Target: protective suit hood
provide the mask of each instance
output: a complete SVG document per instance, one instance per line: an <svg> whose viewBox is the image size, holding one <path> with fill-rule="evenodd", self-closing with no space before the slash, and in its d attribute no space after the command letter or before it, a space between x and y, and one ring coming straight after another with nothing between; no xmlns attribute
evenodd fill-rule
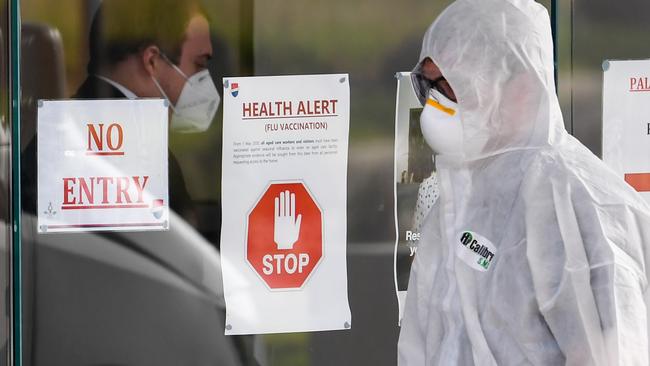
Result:
<svg viewBox="0 0 650 366"><path fill-rule="evenodd" d="M464 153L466 161L516 149L542 147L558 143L566 134L555 92L553 62L553 47L548 14L544 7L531 0L458 0L450 5L427 30L424 36L420 58L415 70L427 56L435 62L456 93L464 131Z"/></svg>

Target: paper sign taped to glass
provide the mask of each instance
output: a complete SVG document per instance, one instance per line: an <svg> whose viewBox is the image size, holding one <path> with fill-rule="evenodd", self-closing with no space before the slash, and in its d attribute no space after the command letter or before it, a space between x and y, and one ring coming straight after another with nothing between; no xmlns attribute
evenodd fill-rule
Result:
<svg viewBox="0 0 650 366"><path fill-rule="evenodd" d="M423 108L415 94L409 72L396 73L397 83L396 114L395 121L395 177L394 181L396 242L394 256L394 277L399 309L398 320L402 320L411 264L417 251L421 233L421 228L425 218L437 201L438 195L438 184L434 169L433 152L425 141L421 132L419 120Z"/></svg>
<svg viewBox="0 0 650 366"><path fill-rule="evenodd" d="M346 248L347 164L349 124L349 83L347 74L224 78L224 99L222 201L223 212L221 247L226 313L225 335L297 332L350 329L351 321L347 292Z"/></svg>
<svg viewBox="0 0 650 366"><path fill-rule="evenodd" d="M38 150L38 233L62 232L165 230L169 229L168 160L167 136L168 132L168 108L164 99L145 99L141 100L85 100L39 101L37 146Z"/></svg>
<svg viewBox="0 0 650 366"><path fill-rule="evenodd" d="M604 61L603 66L604 73L603 87L603 160L647 201L650 202L650 121L648 117L650 113L650 60L630 60L626 61Z"/></svg>

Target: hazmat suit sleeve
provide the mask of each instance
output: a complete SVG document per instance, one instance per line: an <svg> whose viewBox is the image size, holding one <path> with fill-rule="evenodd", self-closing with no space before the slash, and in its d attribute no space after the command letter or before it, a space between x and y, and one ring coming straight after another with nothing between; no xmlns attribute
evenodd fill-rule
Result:
<svg viewBox="0 0 650 366"><path fill-rule="evenodd" d="M646 305L644 301L646 282L644 245L650 242L650 231L647 226L650 219L643 210L636 210L634 202L598 202L594 197L604 197L595 191L604 185L587 181L580 175L580 170L570 179L553 176L553 172L545 171L543 162L530 170L539 172L529 179L538 184L524 184L524 197L535 197L526 203L527 255L539 308L566 359L566 365L648 365L648 337ZM610 187L615 190L630 189L621 183L621 187Z"/></svg>

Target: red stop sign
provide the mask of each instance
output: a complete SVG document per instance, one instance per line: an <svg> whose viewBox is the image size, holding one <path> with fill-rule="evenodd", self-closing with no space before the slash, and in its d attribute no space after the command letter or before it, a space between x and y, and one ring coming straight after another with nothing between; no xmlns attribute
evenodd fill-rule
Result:
<svg viewBox="0 0 650 366"><path fill-rule="evenodd" d="M247 236L247 259L255 271L271 289L292 289L301 287L322 258L322 213L316 202L302 182L293 183L276 183L269 185L264 193L248 215Z"/></svg>

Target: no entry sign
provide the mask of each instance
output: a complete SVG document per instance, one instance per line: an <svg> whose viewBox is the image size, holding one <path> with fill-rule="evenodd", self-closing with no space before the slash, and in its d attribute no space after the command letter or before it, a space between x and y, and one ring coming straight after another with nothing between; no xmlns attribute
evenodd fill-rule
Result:
<svg viewBox="0 0 650 366"><path fill-rule="evenodd" d="M142 100L84 100L40 101L38 111L38 233L98 231L169 230L169 216L167 149L168 109L163 99L146 99Z"/></svg>
<svg viewBox="0 0 650 366"><path fill-rule="evenodd" d="M255 271L270 289L289 289L302 287L321 259L323 246L322 233L322 215L319 206L302 182L270 184L249 214L248 218L247 241L247 259Z"/></svg>

